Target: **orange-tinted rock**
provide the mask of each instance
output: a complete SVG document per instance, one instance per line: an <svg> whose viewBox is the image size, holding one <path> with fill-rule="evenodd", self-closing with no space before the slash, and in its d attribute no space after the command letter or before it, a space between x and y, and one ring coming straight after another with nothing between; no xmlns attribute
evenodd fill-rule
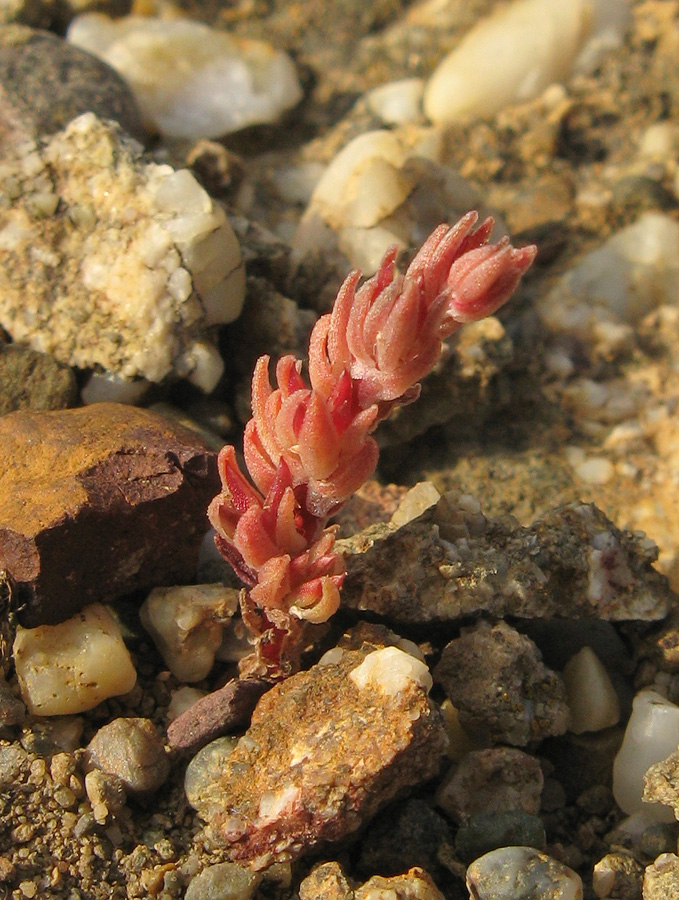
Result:
<svg viewBox="0 0 679 900"><path fill-rule="evenodd" d="M136 590L189 581L194 574L200 543L209 526L205 511L209 501L219 489L214 454L205 448L194 434L149 411L116 404L97 404L83 408L52 412L18 411L0 418L0 569L7 569L17 584L21 623L29 627L62 621L93 601L109 601Z"/></svg>

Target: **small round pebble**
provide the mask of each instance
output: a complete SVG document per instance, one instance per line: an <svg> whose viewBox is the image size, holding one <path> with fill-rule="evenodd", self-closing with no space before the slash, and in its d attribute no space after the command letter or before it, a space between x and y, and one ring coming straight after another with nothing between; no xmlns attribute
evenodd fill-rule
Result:
<svg viewBox="0 0 679 900"><path fill-rule="evenodd" d="M148 793L157 790L166 780L170 771L170 762L165 752L163 742L151 720L140 718L119 718L102 727L94 736L87 747L86 757L89 767L98 769L118 777L126 790L131 793Z"/></svg>
<svg viewBox="0 0 679 900"><path fill-rule="evenodd" d="M185 900L249 900L253 895L261 878L257 873L234 863L226 862L207 867L191 880L185 894Z"/></svg>
<svg viewBox="0 0 679 900"><path fill-rule="evenodd" d="M577 873L553 858L530 847L504 847L489 852L472 863L467 870L466 879L467 887L473 900L531 900L538 897L542 900L582 900L583 894L582 881Z"/></svg>

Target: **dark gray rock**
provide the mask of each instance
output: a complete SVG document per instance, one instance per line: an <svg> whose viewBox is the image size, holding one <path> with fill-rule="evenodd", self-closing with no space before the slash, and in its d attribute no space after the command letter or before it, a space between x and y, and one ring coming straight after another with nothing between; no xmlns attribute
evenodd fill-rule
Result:
<svg viewBox="0 0 679 900"><path fill-rule="evenodd" d="M131 136L143 142L146 137L137 106L130 89L119 75L107 65L88 53L51 34L20 25L0 25L0 122L8 126L0 131L0 143L52 134L64 128L74 117L91 110L101 118L115 120Z"/></svg>

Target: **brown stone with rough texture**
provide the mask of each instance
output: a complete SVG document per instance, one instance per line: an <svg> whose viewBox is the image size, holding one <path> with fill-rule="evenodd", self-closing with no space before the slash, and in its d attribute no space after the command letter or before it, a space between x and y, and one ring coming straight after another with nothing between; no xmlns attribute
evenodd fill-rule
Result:
<svg viewBox="0 0 679 900"><path fill-rule="evenodd" d="M424 664L392 646L375 651L373 642L368 640L360 650L332 649L319 664L276 685L261 698L253 714L251 726L227 758L217 777L210 776L192 792L190 801L207 822L210 839L225 846L231 859L262 870L273 863L293 860L328 841L338 841L355 832L384 805L413 786L436 775L448 741L441 712L427 696L428 673Z"/></svg>
<svg viewBox="0 0 679 900"><path fill-rule="evenodd" d="M93 601L107 602L132 591L188 581L194 576L200 542L209 526L205 509L219 487L214 453L205 449L194 434L149 411L116 404L97 404L83 408L53 412L17 411L0 418L0 569L8 569L16 585L21 623L29 627L60 622Z"/></svg>

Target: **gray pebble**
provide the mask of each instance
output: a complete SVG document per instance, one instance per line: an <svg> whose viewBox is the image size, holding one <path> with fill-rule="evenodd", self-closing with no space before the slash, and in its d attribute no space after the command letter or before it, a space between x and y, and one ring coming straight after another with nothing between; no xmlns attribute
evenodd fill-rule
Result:
<svg viewBox="0 0 679 900"><path fill-rule="evenodd" d="M261 878L257 873L234 863L226 862L207 867L192 879L185 893L185 900L250 900Z"/></svg>
<svg viewBox="0 0 679 900"><path fill-rule="evenodd" d="M47 32L35 31L23 25L0 25L0 118L13 124L16 136L24 138L52 134L60 130L81 113L92 111L102 118L117 121L129 135L143 142L145 133L137 106L130 89L119 75L107 65L84 51Z"/></svg>
<svg viewBox="0 0 679 900"><path fill-rule="evenodd" d="M547 855L529 847L503 847L486 854L473 862L469 867L466 875L467 887L473 900L569 900L583 900L582 880L573 870Z"/></svg>
<svg viewBox="0 0 679 900"><path fill-rule="evenodd" d="M151 720L140 718L118 718L99 729L90 742L86 751L87 766L91 769L96 768L118 777L128 793L148 793L157 790L166 780L170 771L170 762L165 752L163 742Z"/></svg>

